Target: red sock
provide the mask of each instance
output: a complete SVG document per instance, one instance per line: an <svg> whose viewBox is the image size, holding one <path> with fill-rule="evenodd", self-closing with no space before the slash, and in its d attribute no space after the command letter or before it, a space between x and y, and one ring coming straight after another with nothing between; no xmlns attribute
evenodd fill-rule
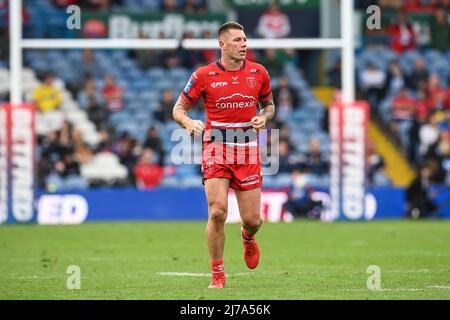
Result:
<svg viewBox="0 0 450 320"><path fill-rule="evenodd" d="M216 275L223 274L224 274L224 268L223 259L216 261L211 260L211 269L213 274L218 274Z"/></svg>
<svg viewBox="0 0 450 320"><path fill-rule="evenodd" d="M252 240L254 235L250 236L246 229L243 228L242 231L243 238L248 241L251 241Z"/></svg>

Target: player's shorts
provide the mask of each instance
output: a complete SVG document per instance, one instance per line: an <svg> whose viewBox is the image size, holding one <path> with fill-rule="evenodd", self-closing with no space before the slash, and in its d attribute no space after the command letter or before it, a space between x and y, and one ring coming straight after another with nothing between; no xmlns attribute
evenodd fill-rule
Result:
<svg viewBox="0 0 450 320"><path fill-rule="evenodd" d="M202 165L203 179L218 178L226 178L230 180L230 187L236 190L242 190L242 191L254 189L262 186L262 175L259 148L255 140L256 145L244 146L229 146L222 143L208 142L203 143Z"/></svg>

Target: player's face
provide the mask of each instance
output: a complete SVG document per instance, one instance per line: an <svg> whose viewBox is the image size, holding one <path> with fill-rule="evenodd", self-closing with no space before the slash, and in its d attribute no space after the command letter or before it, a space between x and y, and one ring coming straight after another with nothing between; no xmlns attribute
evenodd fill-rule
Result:
<svg viewBox="0 0 450 320"><path fill-rule="evenodd" d="M244 31L236 29L231 29L224 33L221 38L219 42L223 53L225 55L232 60L241 61L245 60L246 55L247 43L247 38Z"/></svg>

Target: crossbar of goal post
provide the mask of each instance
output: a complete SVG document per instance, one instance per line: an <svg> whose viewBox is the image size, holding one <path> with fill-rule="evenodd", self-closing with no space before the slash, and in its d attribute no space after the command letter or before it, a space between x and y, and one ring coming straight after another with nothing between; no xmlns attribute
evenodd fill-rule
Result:
<svg viewBox="0 0 450 320"><path fill-rule="evenodd" d="M183 40L173 39L56 39L22 39L22 0L9 1L10 19L10 102L14 107L22 104L22 91L21 78L23 66L23 49L80 49L84 48L97 49L175 49L181 46L187 49L219 48L217 41L212 39L187 39ZM284 48L297 49L341 49L342 71L342 102L347 104L355 101L355 89L354 74L355 64L353 32L354 28L353 9L354 0L340 0L341 22L341 38L331 39L248 39L248 46L255 49L268 48L280 49Z"/></svg>

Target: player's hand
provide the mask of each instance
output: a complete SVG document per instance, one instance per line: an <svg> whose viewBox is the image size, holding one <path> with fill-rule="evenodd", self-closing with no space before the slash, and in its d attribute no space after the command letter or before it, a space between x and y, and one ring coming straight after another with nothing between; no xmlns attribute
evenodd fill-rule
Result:
<svg viewBox="0 0 450 320"><path fill-rule="evenodd" d="M201 135L204 130L205 130L205 126L203 122L199 120L192 120L187 124L186 129L187 133L191 136L197 136Z"/></svg>
<svg viewBox="0 0 450 320"><path fill-rule="evenodd" d="M256 116L252 118L251 121L253 124L253 130L254 132L258 132L260 130L265 128L266 124L266 118L263 116Z"/></svg>

